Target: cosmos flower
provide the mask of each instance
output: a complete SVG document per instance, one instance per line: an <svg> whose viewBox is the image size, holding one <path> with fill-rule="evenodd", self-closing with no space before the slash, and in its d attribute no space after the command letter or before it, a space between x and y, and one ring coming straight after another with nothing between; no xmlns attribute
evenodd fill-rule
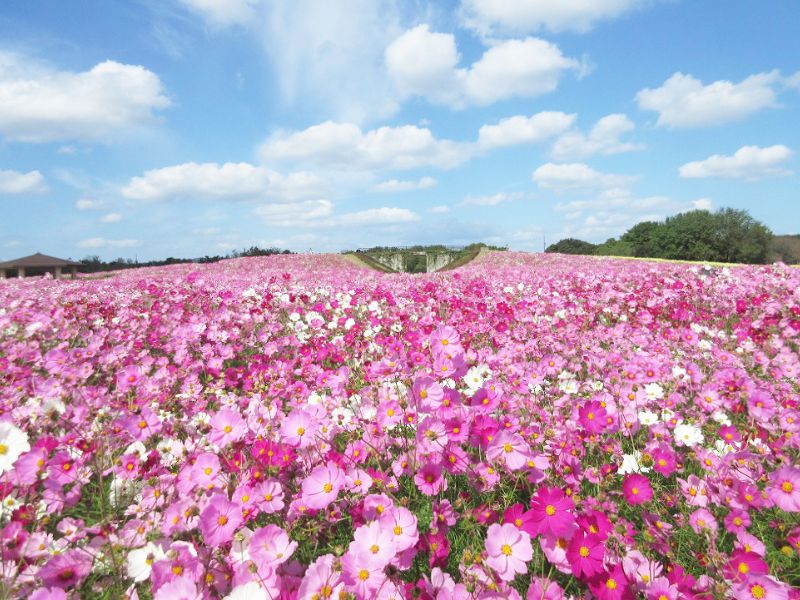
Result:
<svg viewBox="0 0 800 600"><path fill-rule="evenodd" d="M531 560L533 553L530 537L527 533L510 524L493 524L488 529L485 544L487 555L486 562L498 575L503 581L512 581L518 574L527 572L527 563Z"/></svg>

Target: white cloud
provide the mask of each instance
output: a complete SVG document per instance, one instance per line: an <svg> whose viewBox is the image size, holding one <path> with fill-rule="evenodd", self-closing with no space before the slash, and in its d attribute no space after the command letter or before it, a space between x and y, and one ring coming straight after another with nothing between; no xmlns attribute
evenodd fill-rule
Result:
<svg viewBox="0 0 800 600"><path fill-rule="evenodd" d="M554 111L543 111L529 117L519 115L504 119L494 125L483 125L479 131L479 146L484 150L526 143L534 143L541 142L556 136L567 130L575 121L577 115Z"/></svg>
<svg viewBox="0 0 800 600"><path fill-rule="evenodd" d="M491 195L473 196L466 196L459 206L495 206L499 204L514 201L528 197L531 195L522 192L508 193L501 193L503 192Z"/></svg>
<svg viewBox="0 0 800 600"><path fill-rule="evenodd" d="M98 210L104 208L104 203L103 201L87 198L82 198L77 200L75 206L79 210Z"/></svg>
<svg viewBox="0 0 800 600"><path fill-rule="evenodd" d="M369 170L373 169L404 170L426 167L446 169L454 168L469 159L474 151L472 145L453 141L436 139L429 129L410 125L395 127L386 126L364 132L355 124L328 121L297 132L276 132L259 148L259 155L262 161L294 161L346 170Z"/></svg>
<svg viewBox="0 0 800 600"><path fill-rule="evenodd" d="M402 32L400 24L402 0L270 0L264 4L264 11L253 24L253 30L260 37L275 74L279 93L284 105L294 113L304 110L311 114L360 124L389 116L397 110L396 94L388 78L382 57L387 43Z"/></svg>
<svg viewBox="0 0 800 600"><path fill-rule="evenodd" d="M533 180L542 188L558 191L563 191L579 189L619 189L626 188L634 181L635 177L623 175L603 173L595 170L583 163L547 163L537 168L532 175Z"/></svg>
<svg viewBox="0 0 800 600"><path fill-rule="evenodd" d="M577 160L584 159L596 154L607 155L642 150L645 146L638 144L620 141L620 136L635 130L635 125L625 114L611 114L599 119L587 135L579 131L570 131L559 137L552 147L551 154L556 160Z"/></svg>
<svg viewBox="0 0 800 600"><path fill-rule="evenodd" d="M416 181L410 180L401 180L393 179L376 184L370 189L375 192L388 193L411 191L425 189L429 189L437 185L437 180L431 177L424 177Z"/></svg>
<svg viewBox="0 0 800 600"><path fill-rule="evenodd" d="M324 195L326 187L320 178L312 173L300 172L283 175L267 168L244 163L206 163L200 164L191 162L147 171L141 176L135 177L120 191L124 197L135 200L152 201L173 199L290 201Z"/></svg>
<svg viewBox="0 0 800 600"><path fill-rule="evenodd" d="M92 249L105 248L125 248L138 246L142 243L138 240L132 239L108 239L100 237L95 237L80 241L77 245L81 248L88 248Z"/></svg>
<svg viewBox="0 0 800 600"><path fill-rule="evenodd" d="M499 33L522 33L545 28L555 32L566 31L586 32L599 21L613 19L636 8L649 4L648 0L461 0L461 12L465 25L475 30L482 35L495 35Z"/></svg>
<svg viewBox="0 0 800 600"><path fill-rule="evenodd" d="M105 215L99 220L103 223L119 223L122 219L122 215L118 213L113 212Z"/></svg>
<svg viewBox="0 0 800 600"><path fill-rule="evenodd" d="M36 170L25 173L9 170L0 170L0 195L18 195L42 193L48 189L44 178L40 172Z"/></svg>
<svg viewBox="0 0 800 600"><path fill-rule="evenodd" d="M775 85L782 81L778 71L750 75L738 84L722 79L706 85L692 76L678 72L673 75L659 88L642 90L637 93L636 99L641 109L659 112L657 124L661 126L680 128L713 126L744 119L761 109L777 107Z"/></svg>
<svg viewBox="0 0 800 600"><path fill-rule="evenodd" d="M529 37L523 40L510 40L498 43L485 51L481 58L468 68L458 68L460 57L457 51L455 37L451 34L431 32L428 25L419 25L398 37L386 48L386 64L390 76L402 96L423 96L433 103L458 108L476 105L483 106L515 97L533 98L555 90L564 71L583 69L580 62L564 56L556 45L541 39Z"/></svg>
<svg viewBox="0 0 800 600"><path fill-rule="evenodd" d="M84 72L59 71L9 53L0 53L0 134L9 139L28 142L45 142L59 140L111 141L112 136L155 121L154 111L168 107L170 102L157 75L141 66L123 64L112 61L105 61Z"/></svg>
<svg viewBox="0 0 800 600"><path fill-rule="evenodd" d="M679 168L679 175L684 178L703 178L712 177L735 178L750 180L755 180L765 177L791 175L791 171L780 166L792 157L792 151L784 145L774 145L769 147L745 146L736 151L733 156L719 155L713 155L703 160L686 163Z"/></svg>
<svg viewBox="0 0 800 600"><path fill-rule="evenodd" d="M438 205L430 208L429 211L430 212L434 214L445 214L449 212L450 211L450 207L445 205Z"/></svg>
<svg viewBox="0 0 800 600"><path fill-rule="evenodd" d="M361 227L393 225L414 222L419 220L418 215L405 208L385 207L375 208L339 215L332 215L333 204L326 200L313 200L292 204L259 206L255 209L255 213L264 219L266 226L283 227L317 227L321 228L344 227Z"/></svg>
<svg viewBox="0 0 800 600"><path fill-rule="evenodd" d="M568 223L560 237L576 237L593 241L603 241L612 236L618 236L637 223L644 221L658 221L675 214L697 209L712 210L712 201L706 197L690 201L683 201L664 196L637 197L625 190L609 190L591 199L558 204L553 208L557 212L563 214Z"/></svg>
<svg viewBox="0 0 800 600"><path fill-rule="evenodd" d="M243 25L251 22L255 15L255 8L260 4L260 0L180 0L180 2L190 10L200 15L208 22L213 25L220 26Z"/></svg>

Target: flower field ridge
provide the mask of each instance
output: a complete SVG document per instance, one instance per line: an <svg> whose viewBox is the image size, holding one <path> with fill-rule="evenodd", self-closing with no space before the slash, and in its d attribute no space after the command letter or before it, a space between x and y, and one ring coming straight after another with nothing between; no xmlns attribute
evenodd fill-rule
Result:
<svg viewBox="0 0 800 600"><path fill-rule="evenodd" d="M499 599L798 599L800 578L800 270L780 266L732 268L509 252L487 252L455 271L415 276L372 272L336 255L282 255L118 272L108 279L63 281L46 278L0 281L0 599L52 600L85 598L278 600Z"/></svg>

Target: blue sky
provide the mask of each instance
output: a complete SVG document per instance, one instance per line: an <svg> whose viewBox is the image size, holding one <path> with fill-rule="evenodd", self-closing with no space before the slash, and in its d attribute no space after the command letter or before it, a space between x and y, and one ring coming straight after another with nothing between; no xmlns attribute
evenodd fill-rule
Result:
<svg viewBox="0 0 800 600"><path fill-rule="evenodd" d="M794 1L550 0L217 0L5 0L0 21L0 260L39 251L75 259L90 255L146 259L223 253L255 244L324 252L378 244L491 242L529 251L566 236L599 241L619 235L634 223L696 208L741 207L779 233L800 233L797 154L800 149L800 6Z"/></svg>

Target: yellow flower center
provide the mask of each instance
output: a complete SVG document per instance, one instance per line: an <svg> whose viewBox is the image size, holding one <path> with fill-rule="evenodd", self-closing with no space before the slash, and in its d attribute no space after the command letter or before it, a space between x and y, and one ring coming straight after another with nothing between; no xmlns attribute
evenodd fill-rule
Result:
<svg viewBox="0 0 800 600"><path fill-rule="evenodd" d="M394 535L400 535L402 532L402 528L398 525L396 525L393 530Z"/></svg>
<svg viewBox="0 0 800 600"><path fill-rule="evenodd" d="M789 493L793 491L794 487L792 483L788 481L784 481L781 486L782 491Z"/></svg>
<svg viewBox="0 0 800 600"><path fill-rule="evenodd" d="M371 553L376 554L378 553L380 549L378 545L374 544L370 547L370 549Z"/></svg>
<svg viewBox="0 0 800 600"><path fill-rule="evenodd" d="M581 546L579 549L579 555L584 558L589 556L589 548L585 546Z"/></svg>
<svg viewBox="0 0 800 600"><path fill-rule="evenodd" d="M227 433L231 433L232 429L233 428L229 425L226 425L224 428L224 432Z"/></svg>
<svg viewBox="0 0 800 600"><path fill-rule="evenodd" d="M513 450L513 448L511 444L510 443L506 443L503 448L506 453L511 453Z"/></svg>
<svg viewBox="0 0 800 600"><path fill-rule="evenodd" d="M0 444L0 456L6 455L8 451L8 446L4 444Z"/></svg>
<svg viewBox="0 0 800 600"><path fill-rule="evenodd" d="M761 599L766 597L766 591L764 587L760 585L756 584L751 587L750 590L752 597L757 599Z"/></svg>
<svg viewBox="0 0 800 600"><path fill-rule="evenodd" d="M512 549L510 545L506 544L502 545L501 550L502 554L506 556L510 556L512 553Z"/></svg>
<svg viewBox="0 0 800 600"><path fill-rule="evenodd" d="M366 581L369 577L369 571L365 569L361 569L358 574L358 578L362 581Z"/></svg>
<svg viewBox="0 0 800 600"><path fill-rule="evenodd" d="M545 511L548 516L553 516L556 512L556 508L552 505L547 505L545 509Z"/></svg>
<svg viewBox="0 0 800 600"><path fill-rule="evenodd" d="M750 568L746 563L742 562L740 562L738 566L738 572L744 574L748 573L750 569Z"/></svg>
<svg viewBox="0 0 800 600"><path fill-rule="evenodd" d="M329 483L325 483L323 487L324 492L326 493L330 493L332 490L332 485Z"/></svg>
<svg viewBox="0 0 800 600"><path fill-rule="evenodd" d="M611 590L612 590L616 589L618 584L617 583L614 578L609 578L606 583L606 587Z"/></svg>
<svg viewBox="0 0 800 600"><path fill-rule="evenodd" d="M217 521L220 526L222 526L226 525L228 521L228 517L224 515L222 515L218 517Z"/></svg>

